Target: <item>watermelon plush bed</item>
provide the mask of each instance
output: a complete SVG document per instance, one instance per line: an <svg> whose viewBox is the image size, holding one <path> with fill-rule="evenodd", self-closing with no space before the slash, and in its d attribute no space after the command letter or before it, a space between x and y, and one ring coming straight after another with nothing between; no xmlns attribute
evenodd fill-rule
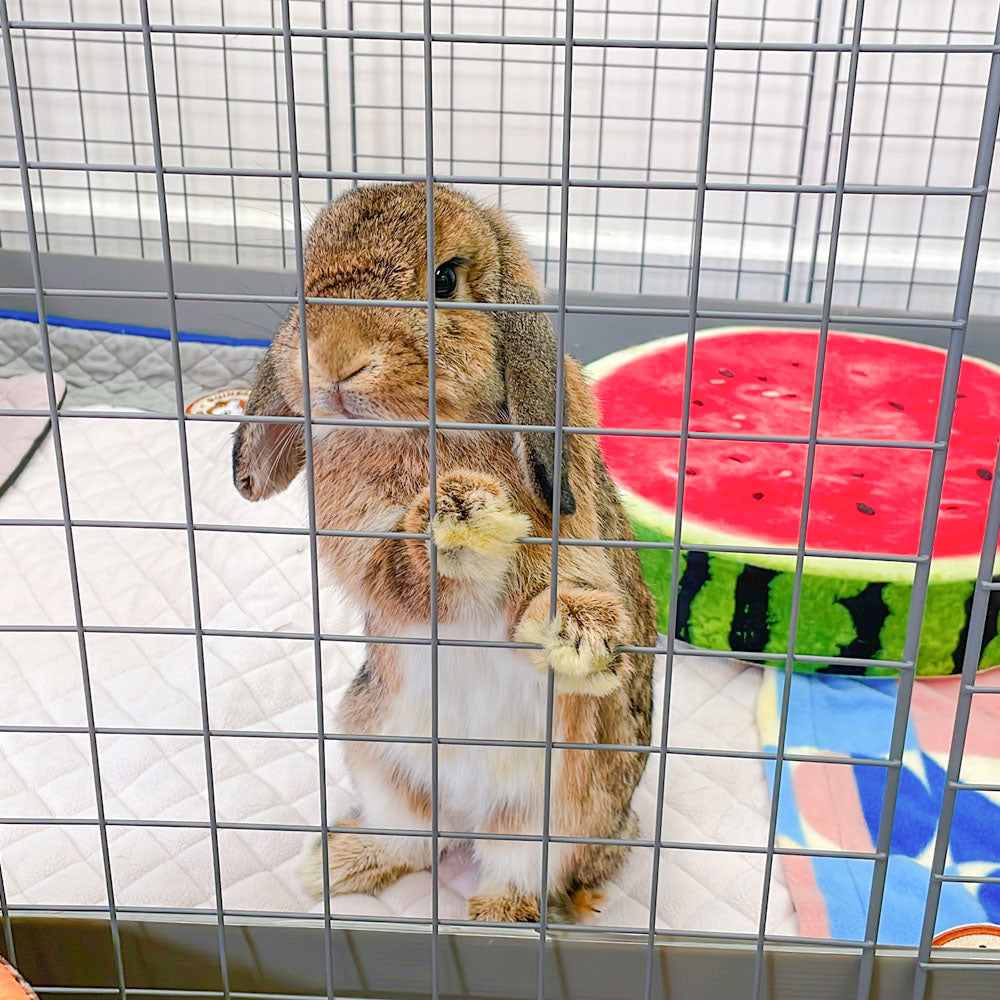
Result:
<svg viewBox="0 0 1000 1000"><path fill-rule="evenodd" d="M757 553L753 549L796 549L805 494L806 443L739 439L747 434L804 438L809 432L819 338L817 330L727 328L703 331L695 339L689 430L733 437L690 438L685 462L680 573L674 584L669 547L639 550L646 577L659 603L661 629L666 629L671 590L677 589L676 637L708 649L784 654L788 644L795 555ZM795 652L824 657L901 660L915 564L890 557L916 557L932 450L893 447L900 442L933 442L946 355L942 349L879 336L830 331L819 417L817 448L806 535L805 560ZM968 357L962 363L917 665L920 674L948 674L961 668L1000 435L1000 366ZM619 351L588 367L604 428L680 430L688 336L678 335ZM681 445L677 437L605 435L600 440L611 473L622 490L639 539L663 542L673 538ZM997 624L1000 594L994 592L981 653L981 668L1000 664ZM880 673L881 669L800 661L799 668ZM834 443L845 438L887 443L863 447ZM844 551L864 558L836 558Z"/></svg>

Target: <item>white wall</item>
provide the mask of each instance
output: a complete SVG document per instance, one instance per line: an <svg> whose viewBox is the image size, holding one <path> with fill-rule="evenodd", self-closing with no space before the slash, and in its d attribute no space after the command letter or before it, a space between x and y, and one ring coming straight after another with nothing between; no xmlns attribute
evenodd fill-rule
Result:
<svg viewBox="0 0 1000 1000"><path fill-rule="evenodd" d="M574 55L571 161L574 179L695 181L706 53L700 50L579 47ZM155 33L154 52L164 159L168 166L289 169L281 37ZM443 174L520 179L560 176L563 50L556 45L436 44L434 68L436 170ZM989 55L866 52L861 58L847 177L850 183L968 185L972 175ZM141 34L15 31L15 57L30 154L42 161L151 165L152 149ZM832 93L835 131L842 119L844 86L834 86L835 55L721 50L716 55L708 177L713 182L796 183L821 183ZM852 195L845 198L836 301L878 307L950 310L968 199ZM680 293L686 287L694 205L693 192L577 188L570 197L570 283L575 288ZM768 301L782 299L791 252L790 299L821 296L832 195L823 199L816 265L820 283L808 284L819 197L810 194L710 192L706 201L702 293ZM292 261L290 185L287 180L171 175L168 180L171 235L178 258L271 267ZM42 170L33 174L35 206L48 248L86 254L159 256L158 217L153 176ZM356 40L354 62L357 167L375 173L421 173L424 166L422 41ZM296 37L294 59L300 167L327 169L324 57L329 81L330 161L334 170L351 170L348 42ZM864 42L990 43L998 0L869 0L864 21ZM705 40L708 0L655 0L580 0L574 30L578 38ZM722 41L839 41L841 1L816 0L722 0L718 36ZM565 13L548 1L434 3L435 31L561 38ZM559 189L489 183L474 190L512 211L553 282L558 245ZM271 0L149 0L153 24L280 26L280 4ZM137 24L138 0L6 0L11 18ZM421 1L354 0L356 29L422 31ZM980 258L979 311L1000 312L1000 215L993 205ZM16 170L0 168L0 238L5 247L25 245L23 208ZM347 27L347 0L291 0L294 27ZM9 100L0 94L0 161L16 160ZM327 200L327 182L306 179L302 194L307 215ZM835 177L840 137L833 136L825 181Z"/></svg>

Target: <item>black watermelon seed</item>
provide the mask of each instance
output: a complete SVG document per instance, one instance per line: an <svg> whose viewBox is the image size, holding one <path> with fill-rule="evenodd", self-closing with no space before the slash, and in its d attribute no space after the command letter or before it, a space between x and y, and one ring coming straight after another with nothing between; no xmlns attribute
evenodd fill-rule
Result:
<svg viewBox="0 0 1000 1000"><path fill-rule="evenodd" d="M955 398L966 398L966 394L961 393L957 393Z"/></svg>
<svg viewBox="0 0 1000 1000"><path fill-rule="evenodd" d="M752 496L755 500L759 500L763 498L764 494L761 492L756 492L752 494Z"/></svg>
<svg viewBox="0 0 1000 1000"><path fill-rule="evenodd" d="M766 382L769 379L765 376L760 375L756 377L759 379L758 380Z"/></svg>
<svg viewBox="0 0 1000 1000"><path fill-rule="evenodd" d="M948 511L959 510L961 509L960 505L952 504L943 505L943 510Z"/></svg>
<svg viewBox="0 0 1000 1000"><path fill-rule="evenodd" d="M696 406L702 406L705 404L700 400L692 400L692 404Z"/></svg>
<svg viewBox="0 0 1000 1000"><path fill-rule="evenodd" d="M979 468L977 471L977 476L982 479L986 481L992 480L993 476L991 472L987 469L983 468Z"/></svg>
<svg viewBox="0 0 1000 1000"><path fill-rule="evenodd" d="M744 455L738 455L732 454L727 456L728 459L738 463L743 463L748 461L748 457Z"/></svg>
<svg viewBox="0 0 1000 1000"><path fill-rule="evenodd" d="M690 468L685 468L685 474L693 476L698 474L696 469Z"/></svg>
<svg viewBox="0 0 1000 1000"><path fill-rule="evenodd" d="M852 477L857 478L864 478L865 473L859 472L854 472L856 473L852 473Z"/></svg>
<svg viewBox="0 0 1000 1000"><path fill-rule="evenodd" d="M796 368L801 367L801 363L799 362L790 362L791 366Z"/></svg>
<svg viewBox="0 0 1000 1000"><path fill-rule="evenodd" d="M902 405L892 401L888 401L888 405L894 408L899 410L903 410L904 408Z"/></svg>
<svg viewBox="0 0 1000 1000"><path fill-rule="evenodd" d="M859 512L866 515L874 515L875 513L874 509L866 503L862 502L857 502L856 506Z"/></svg>
<svg viewBox="0 0 1000 1000"><path fill-rule="evenodd" d="M734 373L731 371L723 369L719 369L719 373L725 377L730 378L734 378Z"/></svg>

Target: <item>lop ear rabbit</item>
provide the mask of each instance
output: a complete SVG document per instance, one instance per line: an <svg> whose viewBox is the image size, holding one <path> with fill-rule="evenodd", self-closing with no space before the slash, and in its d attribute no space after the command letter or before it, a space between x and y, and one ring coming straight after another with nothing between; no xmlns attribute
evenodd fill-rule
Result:
<svg viewBox="0 0 1000 1000"><path fill-rule="evenodd" d="M431 534L437 547L439 635L444 639L532 642L536 649L442 645L438 653L438 734L444 738L519 741L518 747L443 744L439 748L439 828L489 834L540 834L543 826L546 670L555 670L554 740L572 743L647 745L650 737L652 655L615 652L620 645L652 646L657 638L653 605L633 549L567 545L560 552L555 618L550 618L550 547L518 540L551 534L555 456L552 432L442 431L438 432L436 516L429 520L427 431L347 425L314 430L314 477L319 528ZM436 312L436 402L439 421L552 426L555 419L556 338L544 313L447 309ZM313 415L402 421L428 419L427 310L388 307L307 305L308 371ZM423 185L360 187L326 207L311 228L304 255L307 296L393 300L420 299L425 291L425 195ZM330 892L373 892L407 872L430 866L430 838L368 834L365 829L429 830L431 753L427 743L349 741L343 747L360 798L357 812L336 824L360 829L328 838ZM527 255L502 214L441 186L435 196L436 281L440 300L539 304L541 293ZM324 565L365 611L367 635L427 640L431 611L428 544L421 540L321 536ZM633 838L637 828L630 802L646 761L645 753L599 749L556 749L552 757L550 833L567 838ZM346 732L379 737L427 738L432 730L429 644L375 642L339 707L339 726ZM560 536L569 539L632 539L630 527L593 435L566 435L562 467ZM537 841L474 840L482 878L470 917L493 921L538 920L542 849ZM236 432L233 457L235 486L254 501L285 487L304 464L303 426L246 422ZM551 843L547 892L554 905L578 919L626 858L623 845ZM291 308L260 367L247 413L280 416L304 412L297 308ZM565 359L566 425L596 427L593 402L577 362ZM323 891L319 844L307 853L302 872L310 892Z"/></svg>

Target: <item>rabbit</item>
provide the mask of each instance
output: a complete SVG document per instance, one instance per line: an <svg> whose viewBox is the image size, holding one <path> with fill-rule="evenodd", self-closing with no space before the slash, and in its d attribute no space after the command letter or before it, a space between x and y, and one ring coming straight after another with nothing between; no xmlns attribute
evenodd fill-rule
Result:
<svg viewBox="0 0 1000 1000"><path fill-rule="evenodd" d="M531 643L535 648L438 646L439 737L544 742L549 667L554 671L554 741L648 745L652 710L652 654L617 652L619 645L655 646L655 609L634 548L566 546L559 550L556 614L550 618L551 546L518 542L526 536L551 536L555 452L553 432L438 430L436 512L430 520L428 430L325 425L313 428L313 471L318 528L430 534L437 549L437 609L440 638ZM426 640L422 643L372 642L340 705L337 725L347 734L424 738L425 743L345 741L343 750L358 796L358 808L335 825L361 832L333 832L328 839L329 893L372 893L431 864L431 837L365 834L365 828L429 831L431 824L431 760L430 543L424 539L319 536L322 566L364 613L367 635ZM427 309L313 304L305 307L312 416L412 421L428 419ZM445 309L436 311L436 418L443 422L554 424L557 338L545 313ZM356 187L327 206L313 223L303 249L306 296L413 301L426 297L425 190L423 184ZM434 204L437 300L529 304L542 302L540 286L525 250L504 215L447 186L436 186ZM541 837L545 750L538 746L501 747L439 744L439 830ZM646 752L563 748L552 752L550 833L558 837L635 839L638 823L630 803L648 756ZM631 527L593 435L566 434L560 482L560 538L632 540ZM538 840L473 840L481 881L469 904L470 919L498 922L538 922L543 854ZM234 434L233 473L238 492L254 502L285 488L305 464L304 425L244 422ZM590 921L604 885L627 859L625 845L552 843L549 848L547 896L555 919ZM292 306L260 365L246 405L247 415L293 416L304 413L298 307ZM594 403L578 362L565 358L565 426L597 427ZM301 861L304 888L314 899L323 896L322 845L315 837ZM457 844L443 836L439 849Z"/></svg>

